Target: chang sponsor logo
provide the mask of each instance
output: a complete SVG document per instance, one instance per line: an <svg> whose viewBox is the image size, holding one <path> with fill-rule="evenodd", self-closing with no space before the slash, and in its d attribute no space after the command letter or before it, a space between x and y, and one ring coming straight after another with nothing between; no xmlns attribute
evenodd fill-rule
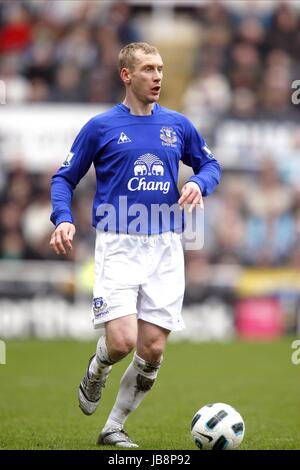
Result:
<svg viewBox="0 0 300 470"><path fill-rule="evenodd" d="M137 191L141 190L146 191L155 191L159 190L163 192L163 194L167 194L169 190L170 186L170 182L154 181L149 181L147 182L144 178L132 177L128 182L128 189L131 191Z"/></svg>
<svg viewBox="0 0 300 470"><path fill-rule="evenodd" d="M130 178L127 185L129 191L161 191L165 194L169 193L170 185L170 181L161 181L154 179L149 179L145 177L149 176L162 177L164 174L164 165L162 161L155 155L148 153L141 156L134 162L134 166L133 170L134 174L134 177Z"/></svg>

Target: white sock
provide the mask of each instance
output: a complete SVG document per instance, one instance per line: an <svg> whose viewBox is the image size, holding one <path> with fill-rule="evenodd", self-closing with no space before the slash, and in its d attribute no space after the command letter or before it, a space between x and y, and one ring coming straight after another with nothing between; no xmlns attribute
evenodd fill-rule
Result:
<svg viewBox="0 0 300 470"><path fill-rule="evenodd" d="M91 363L89 367L89 373L98 378L106 378L112 367L111 367L114 363L109 356L106 344L106 340L105 336L101 336L98 341L96 350L96 354Z"/></svg>
<svg viewBox="0 0 300 470"><path fill-rule="evenodd" d="M116 401L105 425L104 430L109 428L118 429L122 429L126 420L131 412L137 408L150 390L154 383L158 373L162 360L158 363L152 364L141 358L135 353L132 361L122 377L119 390Z"/></svg>

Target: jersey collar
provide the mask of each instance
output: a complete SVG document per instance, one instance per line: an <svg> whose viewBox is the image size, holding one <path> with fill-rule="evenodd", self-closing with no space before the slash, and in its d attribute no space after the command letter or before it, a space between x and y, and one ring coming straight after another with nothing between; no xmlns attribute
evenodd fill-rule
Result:
<svg viewBox="0 0 300 470"><path fill-rule="evenodd" d="M159 111L160 106L156 103L155 102L152 112L152 114L150 115L141 116L133 115L132 116L136 117L140 117L144 118L145 117L149 117L155 114ZM130 110L127 106L122 103L118 103L118 105L116 105L128 114L130 114Z"/></svg>

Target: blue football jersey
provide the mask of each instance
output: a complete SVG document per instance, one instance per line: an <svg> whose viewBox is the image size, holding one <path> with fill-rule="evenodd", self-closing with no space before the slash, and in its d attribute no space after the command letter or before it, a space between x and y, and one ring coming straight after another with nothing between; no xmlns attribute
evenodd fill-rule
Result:
<svg viewBox="0 0 300 470"><path fill-rule="evenodd" d="M139 116L131 114L129 108L120 103L108 111L92 118L81 130L75 140L69 153L62 166L52 178L51 190L53 209L51 220L56 226L64 221L74 223L71 208L73 191L80 180L93 164L95 168L97 186L93 204L92 225L103 230L111 230L110 224L104 224L110 207L116 212L114 216L115 226L112 231L130 233L129 226L139 208L143 216L143 208L151 215L151 207L161 205L168 207L176 205L180 196L177 186L179 166L179 161L193 168L194 174L189 180L198 184L204 197L209 195L219 182L221 173L219 164L212 154L202 136L188 119L181 114L155 104L151 115ZM141 224L140 233L151 234L166 231L160 218L155 222L148 220L146 224ZM180 231L174 222L169 229Z"/></svg>

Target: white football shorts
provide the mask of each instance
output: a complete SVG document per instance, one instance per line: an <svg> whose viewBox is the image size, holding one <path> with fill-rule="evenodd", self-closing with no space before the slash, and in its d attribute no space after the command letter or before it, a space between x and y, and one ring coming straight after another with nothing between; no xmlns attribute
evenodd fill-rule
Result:
<svg viewBox="0 0 300 470"><path fill-rule="evenodd" d="M171 331L182 330L185 326L181 314L184 291L184 258L180 235L172 232L155 235L131 235L97 231L95 251L95 269L94 292L92 320L95 328L101 327L108 321L131 314L136 314L137 318L157 325Z"/></svg>

